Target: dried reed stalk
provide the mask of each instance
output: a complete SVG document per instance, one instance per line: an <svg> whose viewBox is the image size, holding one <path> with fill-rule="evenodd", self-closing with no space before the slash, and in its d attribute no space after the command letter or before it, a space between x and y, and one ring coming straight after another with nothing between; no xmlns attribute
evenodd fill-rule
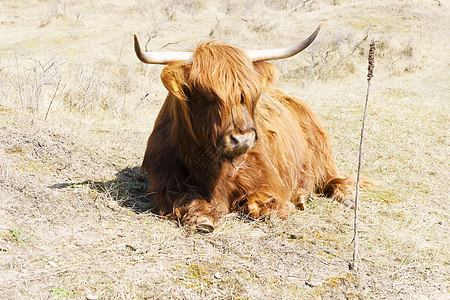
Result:
<svg viewBox="0 0 450 300"><path fill-rule="evenodd" d="M353 239L354 247L352 264L349 266L357 272L358 268L358 226L357 228L358 222L359 198L360 176L361 172L362 152L365 123L367 112L368 103L371 80L373 76L374 62L375 45L375 41L373 39L370 45L368 59L367 89L366 94L362 125L360 137L359 152L358 164L356 185L355 202L354 225L354 234Z"/></svg>

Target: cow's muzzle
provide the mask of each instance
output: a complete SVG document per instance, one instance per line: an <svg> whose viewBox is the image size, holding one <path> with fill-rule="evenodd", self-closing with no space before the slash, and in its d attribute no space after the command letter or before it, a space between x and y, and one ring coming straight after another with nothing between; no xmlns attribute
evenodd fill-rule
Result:
<svg viewBox="0 0 450 300"><path fill-rule="evenodd" d="M244 133L238 132L233 132L230 134L223 137L223 147L222 152L224 157L230 158L234 158L246 153L249 149L253 147L255 142L256 137L256 133L253 129Z"/></svg>

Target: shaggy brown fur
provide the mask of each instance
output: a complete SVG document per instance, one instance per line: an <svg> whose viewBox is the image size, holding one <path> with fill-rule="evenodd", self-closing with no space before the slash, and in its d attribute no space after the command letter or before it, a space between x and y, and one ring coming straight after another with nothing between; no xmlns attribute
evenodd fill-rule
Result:
<svg viewBox="0 0 450 300"><path fill-rule="evenodd" d="M193 64L188 66L180 62L173 62L162 71L161 78L169 93L155 123L153 131L148 141L142 168L148 175L154 200L154 207L159 214L178 218L184 225L193 226L206 222L215 223L219 217L232 212L241 211L256 218L272 215L286 218L296 206L303 209L303 200L312 193L321 194L341 202L348 194L352 180L340 174L336 168L329 137L317 115L303 102L287 95L271 86L274 80L275 68L271 64L264 62L253 63L240 49L210 42L202 44L195 50ZM224 138L235 132L243 132L256 131L254 146L244 153L230 157L224 154Z"/></svg>

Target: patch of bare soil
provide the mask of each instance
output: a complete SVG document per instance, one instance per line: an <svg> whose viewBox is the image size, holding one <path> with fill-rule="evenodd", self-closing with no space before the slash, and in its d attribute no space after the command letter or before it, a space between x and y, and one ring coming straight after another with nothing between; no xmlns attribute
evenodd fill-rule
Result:
<svg viewBox="0 0 450 300"><path fill-rule="evenodd" d="M51 276L58 263L53 262L63 255L66 259L68 254L77 252L77 248L94 243L99 238L91 234L96 232L102 236L95 224L111 217L110 209L100 210L102 203L99 199L103 193L96 193L97 181L102 182L105 194L108 187L108 181L101 181L103 176L112 176L115 170L107 159L101 160L102 155L93 148L82 147L77 139L69 133L56 130L21 119L6 116L11 122L1 126L0 135L1 155L0 164L1 202L2 222L1 242L2 256L2 285L12 286L26 284L30 281L31 287L40 284L40 278ZM67 272L62 268L56 268L55 274ZM2 288L3 294L8 291Z"/></svg>

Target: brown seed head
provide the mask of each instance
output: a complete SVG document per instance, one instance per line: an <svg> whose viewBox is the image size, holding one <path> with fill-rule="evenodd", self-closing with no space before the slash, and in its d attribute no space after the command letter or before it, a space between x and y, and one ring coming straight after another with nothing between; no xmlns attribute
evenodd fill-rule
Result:
<svg viewBox="0 0 450 300"><path fill-rule="evenodd" d="M372 39L369 50L368 63L368 72L367 79L370 81L373 76L374 63L375 45L375 41L373 40Z"/></svg>

